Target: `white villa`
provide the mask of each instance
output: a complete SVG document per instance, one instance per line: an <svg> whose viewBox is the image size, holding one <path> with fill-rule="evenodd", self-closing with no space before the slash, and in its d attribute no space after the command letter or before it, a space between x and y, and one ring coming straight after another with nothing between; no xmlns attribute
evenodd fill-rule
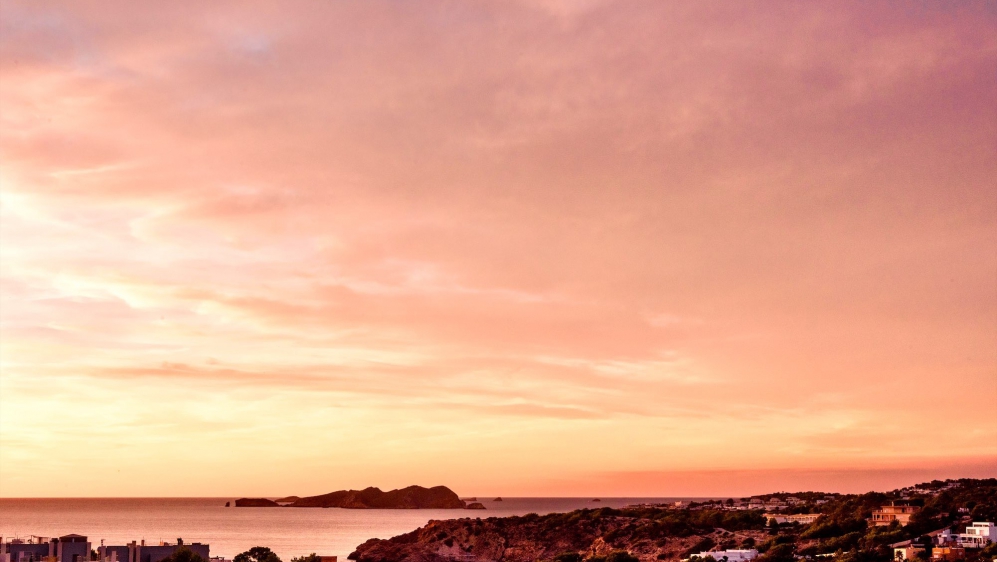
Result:
<svg viewBox="0 0 997 562"><path fill-rule="evenodd" d="M822 514L801 514L787 515L767 513L765 515L769 524L773 522L781 524L788 523L799 523L803 525L808 525L814 523Z"/></svg>
<svg viewBox="0 0 997 562"><path fill-rule="evenodd" d="M936 536L936 542L940 545L944 545L952 543L965 548L982 548L993 542L997 542L997 526L992 522L974 522L966 528L966 533L954 534L947 529L944 530Z"/></svg>

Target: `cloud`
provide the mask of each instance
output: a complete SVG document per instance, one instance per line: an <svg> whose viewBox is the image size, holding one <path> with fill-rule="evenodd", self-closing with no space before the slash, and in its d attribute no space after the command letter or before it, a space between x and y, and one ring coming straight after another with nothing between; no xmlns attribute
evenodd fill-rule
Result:
<svg viewBox="0 0 997 562"><path fill-rule="evenodd" d="M857 458L878 449L903 465L923 448L911 435L932 434L938 456L976 458L994 454L983 440L958 437L966 427L992 428L995 317L995 201L994 12L980 4L909 7L889 4L726 6L722 11L693 3L307 4L103 5L13 2L0 19L0 152L0 275L4 461L26 450L23 436L74 448L58 434L66 422L87 429L89 418L30 419L16 415L41 406L74 409L83 395L109 408L178 410L186 421L157 429L158 440L194 438L198 422L244 428L203 445L249 456L253 442L312 444L316 456L349 445L369 467L392 465L375 440L426 447L417 469L430 471L437 459L472 449L495 468L474 471L482 484L521 483L532 470L515 459L556 445L559 460L544 468L544 479L586 463L606 472L718 467L724 450L750 464L764 458L816 466L837 453ZM29 464L4 463L0 477L15 479L23 496L44 490ZM115 427L94 446L114 458L116 442L142 439L139 423ZM588 460L592 446L623 447L616 460ZM930 392L940 386L981 389L968 395ZM199 400L212 407L211 418L188 412ZM201 493L195 482L162 493ZM46 402L34 388L64 388ZM80 474L100 474L99 465L86 461ZM343 465L344 479L367 473Z"/></svg>

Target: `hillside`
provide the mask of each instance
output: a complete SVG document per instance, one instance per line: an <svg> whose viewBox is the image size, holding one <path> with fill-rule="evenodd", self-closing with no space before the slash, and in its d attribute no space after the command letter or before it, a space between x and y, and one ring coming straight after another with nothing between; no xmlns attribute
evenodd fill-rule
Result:
<svg viewBox="0 0 997 562"><path fill-rule="evenodd" d="M775 494L756 497L756 501L793 498L794 506L779 512L818 513L822 515L810 525L793 524L769 525L761 509L747 509L750 498L672 507L643 507L631 509L586 509L568 513L517 517L431 521L420 529L389 539L372 539L359 546L348 558L362 562L432 562L459 559L482 561L523 562L557 560L564 562L606 562L604 557L620 560L626 552L644 562L679 559L709 549L755 548L761 553L758 562L795 562L798 556L809 559L822 555L839 562L889 562L893 560L892 543L919 538L927 532L952 527L959 533L968 521L994 521L997 517L997 479L965 480L937 481L890 492L848 495L807 492ZM872 527L867 520L874 509L887 502L902 499L922 506L907 526ZM984 550L967 551L967 562L992 559L997 550L993 544Z"/></svg>

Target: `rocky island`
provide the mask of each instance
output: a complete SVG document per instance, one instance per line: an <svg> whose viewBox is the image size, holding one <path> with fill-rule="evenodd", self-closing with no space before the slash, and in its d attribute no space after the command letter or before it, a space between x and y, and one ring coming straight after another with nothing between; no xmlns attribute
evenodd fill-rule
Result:
<svg viewBox="0 0 997 562"><path fill-rule="evenodd" d="M279 507L279 504L269 499L263 498L240 498L235 501L235 507Z"/></svg>
<svg viewBox="0 0 997 562"><path fill-rule="evenodd" d="M310 507L329 508L333 507L355 509L464 509L467 505L453 491L443 485L430 488L418 486L410 486L405 488L385 492L375 487L369 487L363 490L342 490L322 495L298 498L297 496L292 496L275 501L263 498L244 498L236 500L235 507L282 507L281 503L291 501L286 507Z"/></svg>
<svg viewBox="0 0 997 562"><path fill-rule="evenodd" d="M466 507L465 502L459 499L458 495L445 486L426 488L419 486L411 486L385 492L373 486L362 490L343 490L322 495L302 498L290 505L290 507L337 507L359 509L462 509Z"/></svg>

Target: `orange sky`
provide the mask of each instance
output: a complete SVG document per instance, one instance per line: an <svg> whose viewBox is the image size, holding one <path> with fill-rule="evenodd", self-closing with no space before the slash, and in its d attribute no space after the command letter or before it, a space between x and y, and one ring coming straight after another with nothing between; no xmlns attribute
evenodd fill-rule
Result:
<svg viewBox="0 0 997 562"><path fill-rule="evenodd" d="M0 8L0 361L0 496L303 495L350 487L447 484L462 494L547 495L739 494L799 488L853 491L900 486L935 477L997 476L997 16L994 5L874 2L776 3L632 2L182 2L160 3L9 0Z"/></svg>

